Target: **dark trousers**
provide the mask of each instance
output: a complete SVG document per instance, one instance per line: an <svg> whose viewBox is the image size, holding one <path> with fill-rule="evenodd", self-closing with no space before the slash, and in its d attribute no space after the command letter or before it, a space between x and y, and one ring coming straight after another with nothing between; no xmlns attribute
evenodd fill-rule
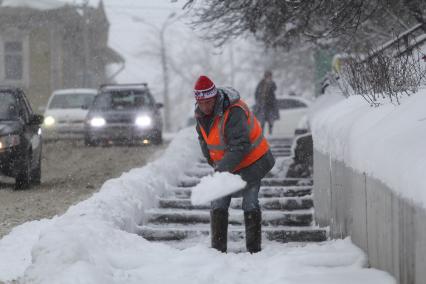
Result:
<svg viewBox="0 0 426 284"><path fill-rule="evenodd" d="M220 209L228 210L232 197L237 197L242 196L243 199L242 204L242 208L244 212L254 211L260 209L259 204L258 195L260 188L260 180L254 182L248 183L245 188L241 191L234 194L223 197L215 200L211 202L211 210Z"/></svg>

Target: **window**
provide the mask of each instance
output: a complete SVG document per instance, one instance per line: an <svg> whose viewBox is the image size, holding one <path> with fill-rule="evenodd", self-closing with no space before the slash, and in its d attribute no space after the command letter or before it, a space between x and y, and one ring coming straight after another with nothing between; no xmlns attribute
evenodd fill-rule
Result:
<svg viewBox="0 0 426 284"><path fill-rule="evenodd" d="M29 109L23 94L24 93L20 92L19 101L21 102L17 105L19 106L18 108L20 117L27 123L29 122L31 110Z"/></svg>
<svg viewBox="0 0 426 284"><path fill-rule="evenodd" d="M289 109L300 108L304 108L308 106L304 103L298 100L292 99L279 99L277 100L278 104L278 108L281 109Z"/></svg>
<svg viewBox="0 0 426 284"><path fill-rule="evenodd" d="M1 91L0 94L0 120L12 120L17 119L18 115L17 104L16 98L13 94L9 92Z"/></svg>
<svg viewBox="0 0 426 284"><path fill-rule="evenodd" d="M51 101L49 107L49 109L61 109L80 108L83 106L90 106L94 98L95 94L76 93L74 94L60 94L54 95L54 96Z"/></svg>
<svg viewBox="0 0 426 284"><path fill-rule="evenodd" d="M4 43L4 48L5 80L23 80L23 46L22 42L18 41L10 41Z"/></svg>

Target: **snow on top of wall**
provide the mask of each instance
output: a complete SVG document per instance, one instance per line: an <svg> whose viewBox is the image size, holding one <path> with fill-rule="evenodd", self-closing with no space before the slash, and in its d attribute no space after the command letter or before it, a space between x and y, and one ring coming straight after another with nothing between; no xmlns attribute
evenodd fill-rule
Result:
<svg viewBox="0 0 426 284"><path fill-rule="evenodd" d="M38 1L30 0L3 0L1 6L8 7L23 7L35 9L40 10L48 10L60 8L66 5L66 3L58 1L59 0L36 0Z"/></svg>
<svg viewBox="0 0 426 284"><path fill-rule="evenodd" d="M426 165L426 114L425 110L426 100L426 88L413 95L403 97L401 105L392 104L386 99L380 107L372 107L360 96L352 96L346 99L336 89L332 89L325 95L317 100L312 107L310 114L310 120L314 142L314 147L319 151L325 154L329 154L332 158L343 162L348 166L361 173L365 173L381 181L393 190L397 194L426 208L426 180L424 176Z"/></svg>

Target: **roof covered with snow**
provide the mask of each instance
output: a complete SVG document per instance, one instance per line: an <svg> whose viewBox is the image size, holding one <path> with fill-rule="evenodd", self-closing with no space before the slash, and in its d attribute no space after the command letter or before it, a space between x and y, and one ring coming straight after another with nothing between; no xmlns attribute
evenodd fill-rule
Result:
<svg viewBox="0 0 426 284"><path fill-rule="evenodd" d="M66 3L56 0L36 0L38 1L30 0L4 0L1 6L8 7L23 7L35 9L40 10L46 10L57 9L62 7L66 5Z"/></svg>
<svg viewBox="0 0 426 284"><path fill-rule="evenodd" d="M0 6L7 7L22 7L34 9L39 10L51 10L60 8L69 5L77 4L78 5L82 4L82 1L60 0L4 0L0 1L1 5ZM100 4L100 0L90 0L88 3L89 6L96 7Z"/></svg>
<svg viewBox="0 0 426 284"><path fill-rule="evenodd" d="M76 88L72 89L59 89L54 91L53 94L58 95L78 94L84 93L84 94L88 93L89 94L95 94L97 93L97 89L83 88Z"/></svg>

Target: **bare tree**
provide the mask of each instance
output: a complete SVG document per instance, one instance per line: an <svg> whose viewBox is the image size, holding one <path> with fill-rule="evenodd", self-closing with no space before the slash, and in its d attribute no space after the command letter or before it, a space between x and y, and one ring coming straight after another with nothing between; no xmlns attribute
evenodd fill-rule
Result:
<svg viewBox="0 0 426 284"><path fill-rule="evenodd" d="M333 45L345 50L351 46L361 45L373 34L382 36L374 40L387 40L391 34L400 32L415 23L424 21L426 5L424 0L298 0L291 1L272 0L188 0L184 8L191 10L196 15L195 26L206 31L207 38L215 40L219 46L231 38L241 35L248 32L253 34L268 46L275 47L279 46L289 48L301 42L310 41L323 46Z"/></svg>
<svg viewBox="0 0 426 284"><path fill-rule="evenodd" d="M341 71L342 79L339 85L347 95L362 95L371 106L379 106L378 98L387 98L392 102L399 104L400 97L405 94L408 95L415 93L426 78L426 69L422 61L423 54L418 50L414 50L410 52L405 52L399 47L396 52L382 52L376 53L374 48L366 55L360 55L352 56L344 65Z"/></svg>

